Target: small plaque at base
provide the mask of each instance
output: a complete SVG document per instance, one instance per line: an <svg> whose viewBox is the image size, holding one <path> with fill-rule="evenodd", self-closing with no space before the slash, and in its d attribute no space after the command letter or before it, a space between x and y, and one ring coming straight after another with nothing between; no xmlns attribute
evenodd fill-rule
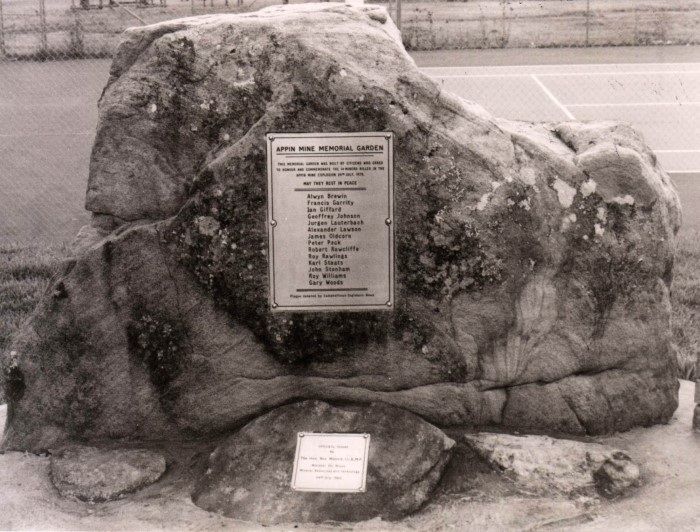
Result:
<svg viewBox="0 0 700 532"><path fill-rule="evenodd" d="M295 490L300 491L333 492L364 492L366 488L366 479L370 438L370 434L324 433L316 433L300 432L297 436L297 441L291 487Z"/></svg>

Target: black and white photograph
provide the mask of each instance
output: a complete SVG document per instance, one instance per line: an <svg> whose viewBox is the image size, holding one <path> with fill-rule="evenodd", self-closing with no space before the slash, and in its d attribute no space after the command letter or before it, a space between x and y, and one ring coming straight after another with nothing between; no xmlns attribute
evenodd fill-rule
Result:
<svg viewBox="0 0 700 532"><path fill-rule="evenodd" d="M700 0L0 0L0 531L220 531L263 532L700 531Z"/></svg>

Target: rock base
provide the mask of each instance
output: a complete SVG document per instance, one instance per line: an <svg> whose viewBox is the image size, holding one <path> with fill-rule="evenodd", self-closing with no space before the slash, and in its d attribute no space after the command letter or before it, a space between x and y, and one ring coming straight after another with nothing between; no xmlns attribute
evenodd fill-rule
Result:
<svg viewBox="0 0 700 532"><path fill-rule="evenodd" d="M257 419L229 438L211 454L207 471L197 484L192 497L195 504L206 510L238 519L266 524L292 522L361 521L377 517L398 519L419 509L429 498L451 456L454 442L440 430L408 412L381 404L359 407L335 407L319 401L306 401L277 409ZM365 493L302 492L292 490L291 485L297 437L297 432L344 433L369 433L371 437Z"/></svg>

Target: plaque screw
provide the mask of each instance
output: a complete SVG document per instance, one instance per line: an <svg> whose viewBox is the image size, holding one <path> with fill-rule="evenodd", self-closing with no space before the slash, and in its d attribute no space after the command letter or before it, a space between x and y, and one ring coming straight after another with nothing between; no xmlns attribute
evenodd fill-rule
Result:
<svg viewBox="0 0 700 532"><path fill-rule="evenodd" d="M391 301L387 301L386 304L387 307L391 307L392 306L392 302Z"/></svg>
<svg viewBox="0 0 700 532"><path fill-rule="evenodd" d="M302 438L306 435L303 433L304 432L298 434L299 439L300 438Z"/></svg>
<svg viewBox="0 0 700 532"><path fill-rule="evenodd" d="M275 140L275 136L270 135L269 137L268 135L269 140L271 141Z"/></svg>
<svg viewBox="0 0 700 532"><path fill-rule="evenodd" d="M391 139L391 135L390 134L386 134L385 137L388 141L389 140Z"/></svg>
<svg viewBox="0 0 700 532"><path fill-rule="evenodd" d="M369 434L366 433L362 436L366 439L369 437Z"/></svg>
<svg viewBox="0 0 700 532"><path fill-rule="evenodd" d="M279 306L275 303L272 303L272 308L276 308Z"/></svg>
<svg viewBox="0 0 700 532"><path fill-rule="evenodd" d="M392 220L389 218L388 217L385 221L386 226L387 225L391 225L392 224Z"/></svg>
<svg viewBox="0 0 700 532"><path fill-rule="evenodd" d="M277 223L276 220L271 220L270 223L271 226L274 227L278 224Z"/></svg>

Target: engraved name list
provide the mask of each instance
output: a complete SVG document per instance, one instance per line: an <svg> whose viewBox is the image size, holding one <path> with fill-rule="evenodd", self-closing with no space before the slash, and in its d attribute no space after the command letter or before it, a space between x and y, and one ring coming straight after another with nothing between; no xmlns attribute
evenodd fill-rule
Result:
<svg viewBox="0 0 700 532"><path fill-rule="evenodd" d="M268 159L268 197L270 260L270 284L271 306L273 310L347 310L390 309L393 305L393 228L392 135L388 133L272 134L267 135Z"/></svg>

